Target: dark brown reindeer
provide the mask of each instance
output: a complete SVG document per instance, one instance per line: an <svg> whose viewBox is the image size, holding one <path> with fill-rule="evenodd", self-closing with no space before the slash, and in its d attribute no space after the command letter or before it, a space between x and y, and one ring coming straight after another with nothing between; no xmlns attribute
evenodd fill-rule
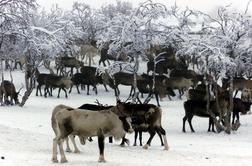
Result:
<svg viewBox="0 0 252 166"><path fill-rule="evenodd" d="M40 73L38 69L36 67L35 72L35 74L36 80L38 84L37 83L36 96L38 96L38 91L40 92L40 96L42 96L41 89L42 86L45 86L46 82L46 78L51 76L53 74L44 73Z"/></svg>
<svg viewBox="0 0 252 166"><path fill-rule="evenodd" d="M105 66L106 66L105 62L106 60L109 66L110 64L109 60L118 61L124 61L124 62L128 60L128 56L125 54L121 53L117 53L117 55L112 55L108 53L109 48L107 47L103 47L105 48L101 48L100 53L100 55L99 66L102 62L104 67Z"/></svg>
<svg viewBox="0 0 252 166"><path fill-rule="evenodd" d="M160 107L159 98L163 99L166 95L174 97L176 95L171 87L169 87L166 85L166 81L167 77L163 75L155 75L155 78L152 78L154 77L143 73L141 76L141 79L138 79L137 82L137 87L143 98L143 93L147 93L148 95L144 102L144 103L148 103L153 95L154 95L156 99L157 105L158 106ZM152 84L154 84L153 80L155 79L155 86ZM138 100L139 101L140 101L139 97Z"/></svg>
<svg viewBox="0 0 252 166"><path fill-rule="evenodd" d="M1 104L7 104L5 105L11 104L11 105L15 104L12 102L14 101L16 105L17 104L19 104L18 96L20 92L21 88L22 90L23 86L19 89L19 91L16 91L15 87L13 83L7 80L3 80L2 84L1 82L0 93L0 98ZM4 97L4 102L3 100Z"/></svg>
<svg viewBox="0 0 252 166"><path fill-rule="evenodd" d="M164 142L165 150L168 150L169 148L166 136L166 132L163 128L161 123L162 119L162 112L160 108L152 104L137 104L125 103L118 101L117 102L117 107L120 113L126 116L127 117L131 117L132 119L137 118L138 120L137 126L140 127L146 131L150 132L150 137L147 142L143 147L143 148L148 149L155 134L158 133L161 135Z"/></svg>
<svg viewBox="0 0 252 166"><path fill-rule="evenodd" d="M194 115L201 117L204 117L209 118L209 123L213 120L217 127L218 132L219 132L224 129L221 127L217 121L216 116L217 116L221 117L218 119L222 120L227 113L227 111L229 103L227 95L225 91L219 88L218 89L218 102L217 100L213 100L209 102L209 112L207 109L207 101L199 100L188 100L184 102L185 115L183 119L183 132L186 132L185 128L185 124L186 120L188 121L190 128L192 132L196 132L194 130L191 122ZM209 132L210 130L210 124L208 130Z"/></svg>
<svg viewBox="0 0 252 166"><path fill-rule="evenodd" d="M241 113L242 114L246 114L250 109L252 103L251 102L247 102L243 101L239 98L233 98L233 102L232 119L232 128L233 130L237 130L240 125L240 118L239 114ZM215 132L214 129L214 123L212 119L210 119L209 124L209 130L212 126L212 131Z"/></svg>
<svg viewBox="0 0 252 166"><path fill-rule="evenodd" d="M187 100L193 100L206 101L207 99L206 85L203 83L200 84L195 87L195 89L190 89L188 90L186 96L187 94Z"/></svg>

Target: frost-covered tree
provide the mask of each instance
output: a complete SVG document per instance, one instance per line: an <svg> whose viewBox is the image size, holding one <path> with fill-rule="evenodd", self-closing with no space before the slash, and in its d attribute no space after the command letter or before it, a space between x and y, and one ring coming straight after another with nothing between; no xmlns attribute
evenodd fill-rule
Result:
<svg viewBox="0 0 252 166"><path fill-rule="evenodd" d="M244 58L248 53L248 46L251 44L248 40L249 34L249 30L251 26L251 22L246 14L238 13L233 13L229 11L227 7L222 7L218 9L218 13L216 17L213 17L205 13L199 12L199 14L203 19L202 28L197 35L192 35L186 40L182 44L181 55L188 55L191 59L196 57L202 73L207 74L211 74L215 80L215 82L224 77L230 77L232 81L232 77L243 75L244 67ZM230 93L230 98L231 106L229 110L232 110L232 87ZM226 132L230 133L230 128L228 128ZM245 62L248 62L248 58ZM230 114L230 111L227 113Z"/></svg>
<svg viewBox="0 0 252 166"><path fill-rule="evenodd" d="M5 11L1 15L1 47L2 56L9 57L10 51L13 58L17 59L21 56L25 56L26 61L25 68L26 91L24 96L20 105L23 106L31 93L34 85L35 73L35 69L40 65L42 61L48 58L52 58L56 56L60 51L64 50L67 45L78 38L85 37L84 33L79 28L74 25L74 22L68 19L65 14L62 10L56 7L51 9L49 13L42 11L41 13L37 13L35 1L16 1L13 3L8 3L0 7ZM16 6L15 4L18 2Z"/></svg>
<svg viewBox="0 0 252 166"><path fill-rule="evenodd" d="M159 33L157 20L165 15L166 11L165 6L159 3L154 3L151 1L147 1L141 4L138 8L131 12L131 15L119 13L113 16L109 22L108 20L107 26L108 28L106 32L101 38L101 40L106 42L109 41L111 42L109 52L113 53L114 52L122 52L127 55L134 59L133 72L135 77L134 82L136 88L136 74L138 70L139 66L139 57L145 58L146 54L146 50L156 43L158 43Z"/></svg>

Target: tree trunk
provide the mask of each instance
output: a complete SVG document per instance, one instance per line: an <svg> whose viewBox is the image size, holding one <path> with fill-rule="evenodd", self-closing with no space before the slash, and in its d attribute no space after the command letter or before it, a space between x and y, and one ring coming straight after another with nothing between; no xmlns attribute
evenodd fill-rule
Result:
<svg viewBox="0 0 252 166"><path fill-rule="evenodd" d="M23 107L26 102L31 94L33 90L35 79L35 71L34 67L35 66L31 67L32 66L28 67L29 64L26 61L25 66L25 82L26 92L25 92L21 102L19 105L19 106ZM28 78L28 70L31 70L29 71L30 75Z"/></svg>

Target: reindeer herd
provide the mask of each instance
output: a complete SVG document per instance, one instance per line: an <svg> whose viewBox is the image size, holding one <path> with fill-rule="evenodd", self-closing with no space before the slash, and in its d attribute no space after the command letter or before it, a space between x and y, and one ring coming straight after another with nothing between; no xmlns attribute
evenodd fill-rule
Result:
<svg viewBox="0 0 252 166"><path fill-rule="evenodd" d="M129 142L126 137L126 133L135 132L135 138L134 145L137 146L137 138L139 134L140 145L142 146L142 132L148 132L150 136L147 142L143 147L147 149L156 133L159 135L161 143L165 150L169 149L165 131L161 124L162 120L162 113L159 100L167 96L170 100L178 94L179 100L185 95L187 99L184 104L185 115L182 120L182 131L186 133L186 122L188 121L191 131L195 132L192 124L192 120L194 116L204 117L209 119L209 124L208 131L215 132L215 125L218 132L225 129L224 117L228 116L228 109L232 108L232 119L233 129L237 130L240 124L240 113L245 114L250 110L252 95L251 96L252 82L244 78L233 78L233 88L236 92L233 102L233 107L230 107L230 97L229 93L230 85L230 79L222 79L222 86L218 85L210 75L204 75L198 74L193 70L188 69L188 64L183 60L175 58L173 50L170 54L162 53L160 57L148 61L146 65L147 73L137 74L122 71L112 74L106 70L100 70L100 67L91 66L92 59L98 51L94 46L84 45L80 49L85 55L89 57L89 66L85 66L83 62L85 57L77 58L79 57L60 56L55 59L56 74L50 69L50 73L41 73L38 68L35 68L35 76L37 84L36 91L36 96L41 96L48 97L53 96L53 90L58 88L58 92L57 96L59 99L61 90L65 91L65 97L68 98L68 94L72 92L75 86L79 95L85 88L88 96L92 93L98 94L98 90L97 86L102 84L107 92L109 87L113 90L116 100L120 98L120 92L119 85L130 86L129 96L127 100L136 97L137 101L133 102L121 102L119 99L115 105L111 106L97 105L86 103L78 108L74 108L64 105L58 105L53 110L51 120L53 130L56 136L53 141L53 154L52 161L57 163L57 147L59 147L61 158L61 162L67 162L63 148L63 141L66 140L67 146L67 151L71 151L69 147L68 138L70 138L75 148L74 152L78 153L79 150L75 142L75 136L78 136L80 143L84 145L87 140L91 140L93 136L98 136L99 158L98 162L105 162L104 151L104 138L108 137L117 139L122 138L121 146ZM18 104L18 94L13 83L4 79L1 84L0 93L0 97L1 105ZM106 66L105 61L109 63L109 59L118 60L125 60L128 58L118 57L110 58L107 47L100 50L101 56L99 62ZM153 95L156 99L156 105L148 104ZM242 91L241 98L236 97L237 91ZM145 93L148 96L142 101ZM42 87L44 87L43 91L42 95ZM92 90L90 91L90 85Z"/></svg>

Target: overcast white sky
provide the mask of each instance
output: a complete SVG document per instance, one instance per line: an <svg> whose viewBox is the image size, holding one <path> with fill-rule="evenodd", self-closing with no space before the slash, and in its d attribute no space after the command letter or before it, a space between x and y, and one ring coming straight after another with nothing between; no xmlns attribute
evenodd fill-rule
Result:
<svg viewBox="0 0 252 166"><path fill-rule="evenodd" d="M200 10L204 12L211 12L219 6L223 6L232 4L232 8L244 11L249 0L157 0L153 0L153 2L161 2L161 3L169 6L173 5L175 1L176 1L177 5L182 8L187 6L192 9L195 9ZM83 2L90 5L93 8L99 8L101 5L111 3L111 2L115 4L116 0L38 0L39 5L47 10L49 10L50 9L52 4L56 4L56 3L62 8L67 10L71 9L71 7L74 1ZM132 2L134 6L136 6L140 3L146 1L144 0L125 0L131 2ZM251 1L249 8L249 13L252 13L252 3Z"/></svg>

